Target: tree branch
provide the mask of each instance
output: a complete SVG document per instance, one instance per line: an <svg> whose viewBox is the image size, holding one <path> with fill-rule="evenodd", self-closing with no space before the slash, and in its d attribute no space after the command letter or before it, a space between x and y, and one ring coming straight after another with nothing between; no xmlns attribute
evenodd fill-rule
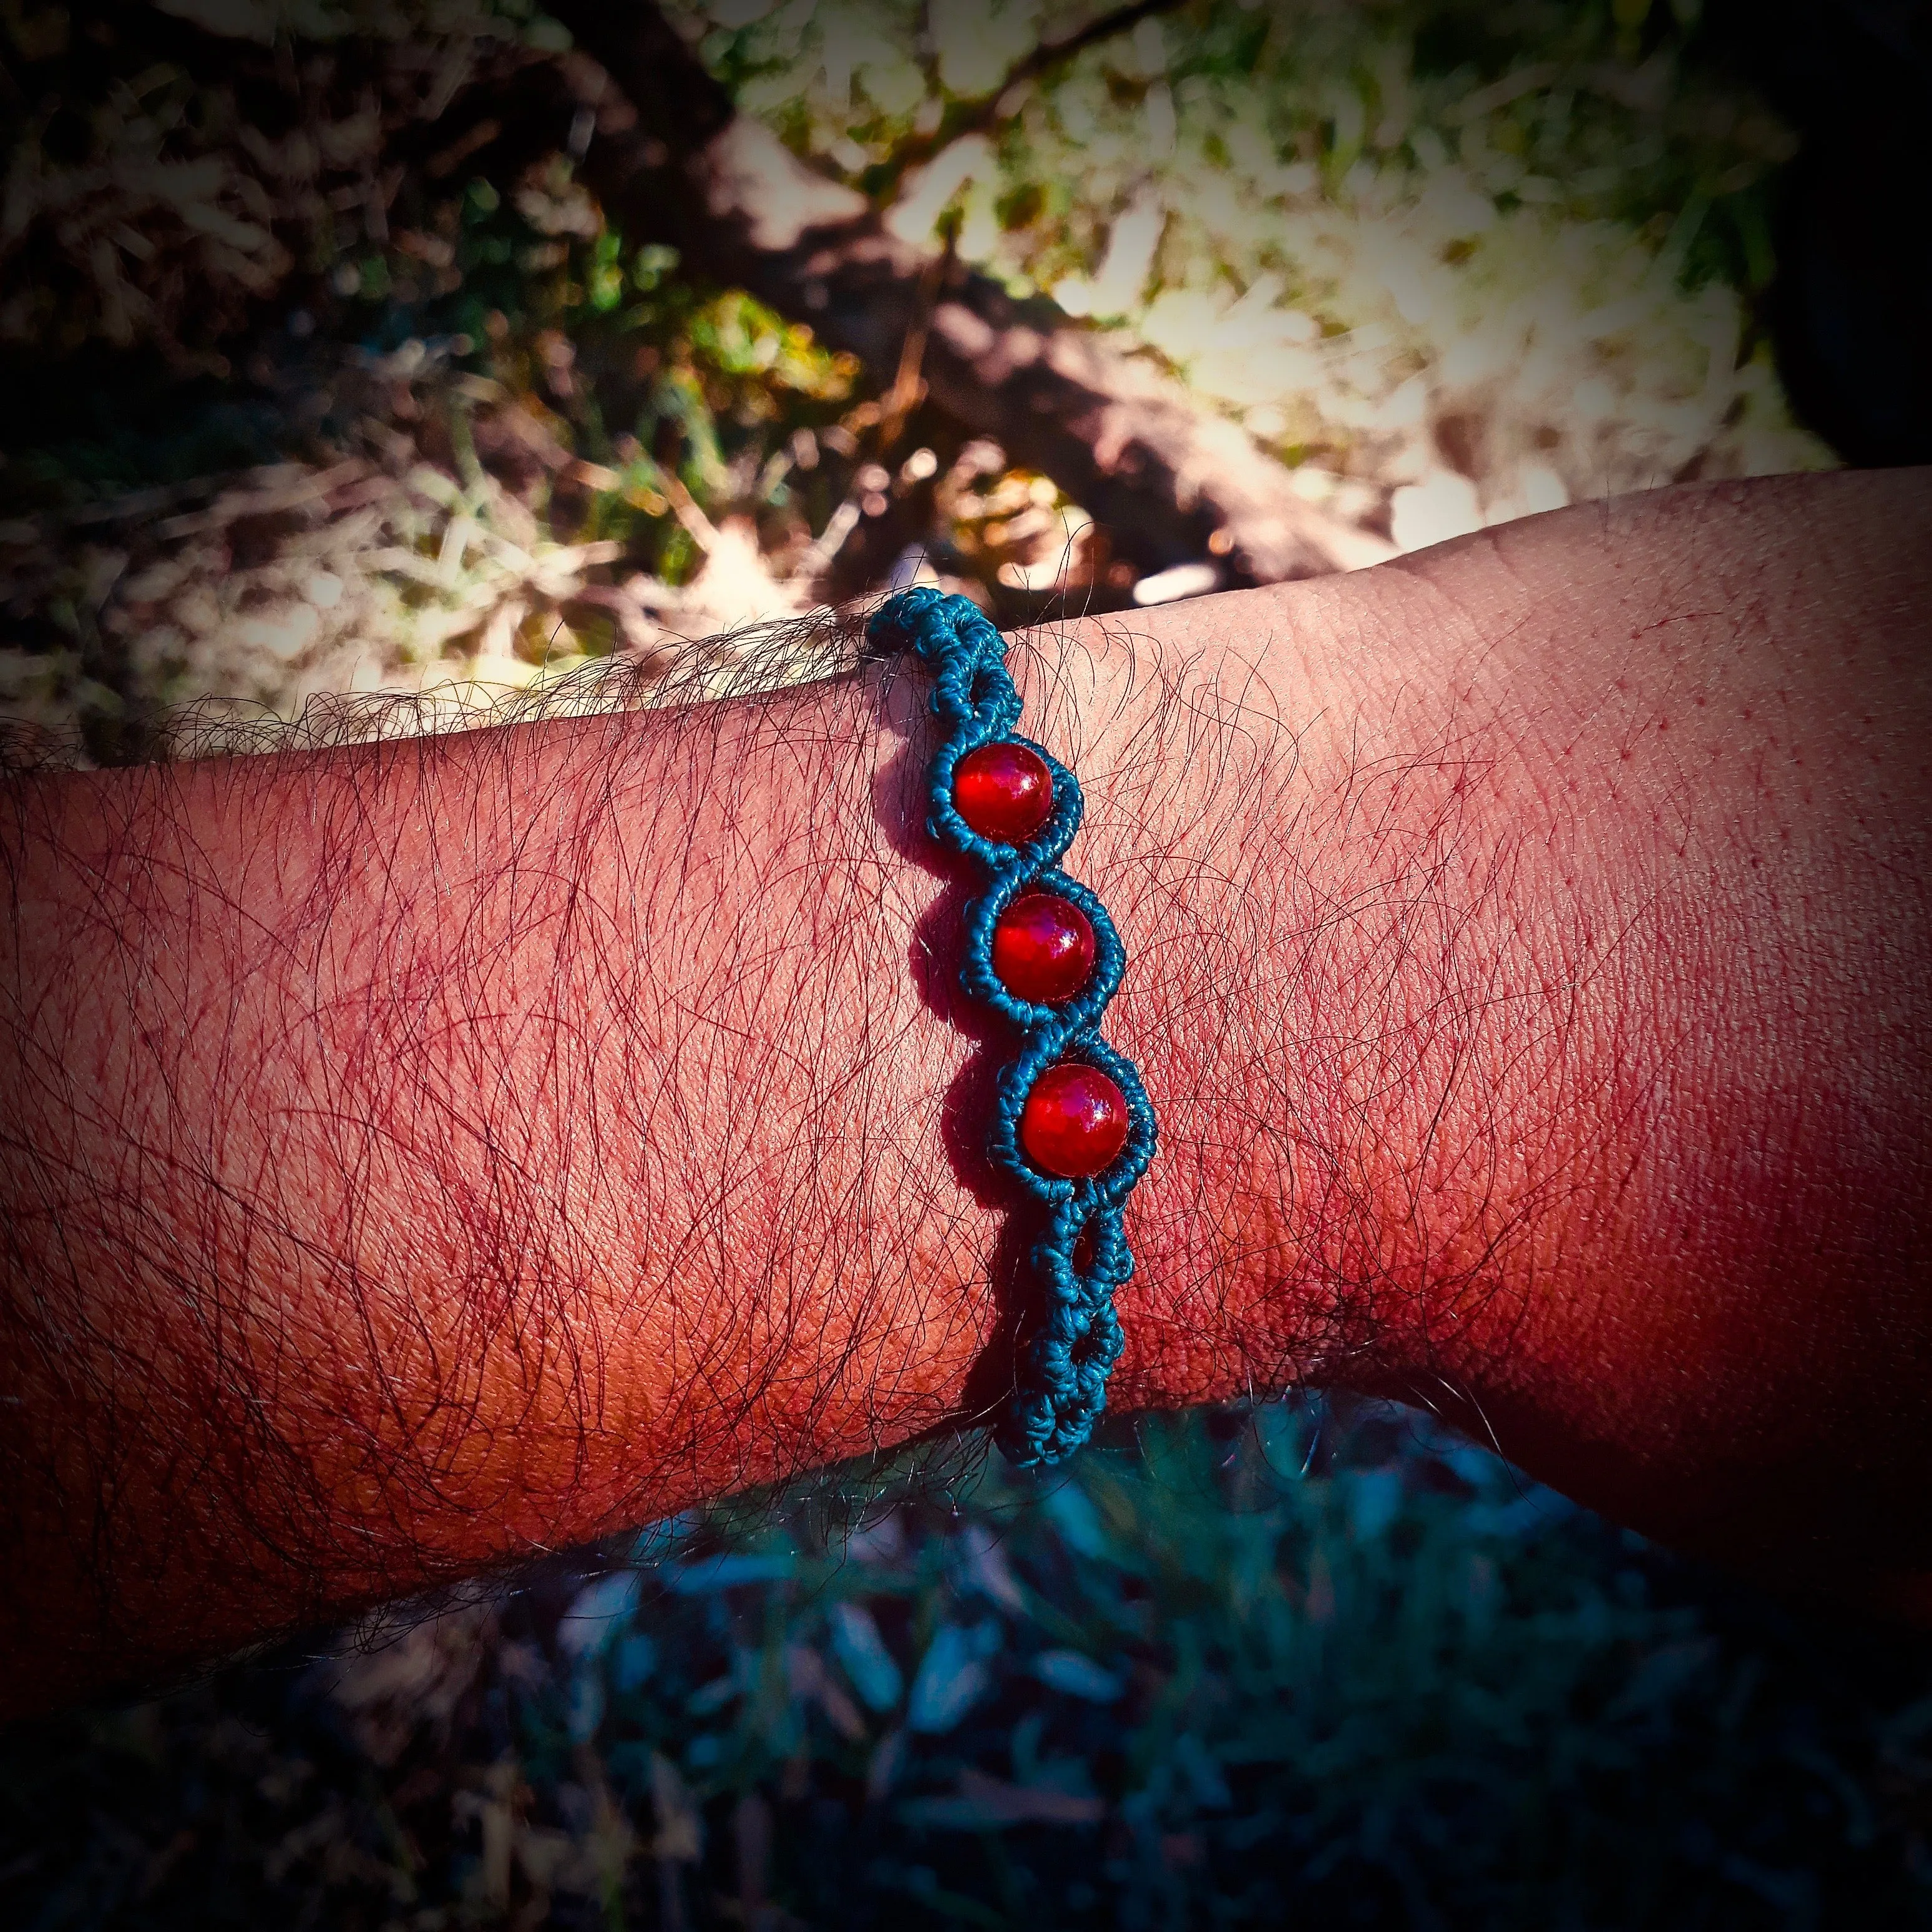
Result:
<svg viewBox="0 0 1932 1932"><path fill-rule="evenodd" d="M1018 302L993 278L956 266L945 270L927 322L922 369L930 404L974 433L996 438L1015 460L1052 476L1108 530L1115 550L1144 573L1217 556L1223 581L1232 586L1277 581L1359 566L1391 554L1382 541L1314 508L1294 491L1288 472L1240 430L1143 357L1128 356L1043 299ZM648 3L613 8L598 0L556 0L551 8L604 74L573 61L565 70L599 116L582 169L586 181L630 234L669 241L700 272L751 293L882 372L896 367L921 311L920 289L940 254L893 236L865 196L813 171L749 116L717 117L722 90Z"/></svg>
<svg viewBox="0 0 1932 1932"><path fill-rule="evenodd" d="M986 132L1011 118L1018 104L1011 99L1016 93L1065 66L1090 48L1130 32L1144 20L1175 10L1184 0L1137 0L1096 16L1078 30L1058 40L1042 42L1012 65L996 87L982 94L949 104L936 128L925 134L914 133L898 146L890 158L866 176L867 189L876 199L888 200L904 176L962 137Z"/></svg>

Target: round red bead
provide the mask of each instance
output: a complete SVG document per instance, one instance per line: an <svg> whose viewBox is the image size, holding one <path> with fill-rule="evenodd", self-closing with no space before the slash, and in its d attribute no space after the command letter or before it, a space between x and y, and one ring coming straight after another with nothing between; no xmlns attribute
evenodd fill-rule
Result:
<svg viewBox="0 0 1932 1932"><path fill-rule="evenodd" d="M1094 964L1096 942L1090 922L1076 906L1057 895L1038 891L1019 896L1006 907L995 925L992 940L992 957L995 974L1007 990L1019 998L1042 1004L1070 999L1087 984Z"/></svg>
<svg viewBox="0 0 1932 1932"><path fill-rule="evenodd" d="M968 826L983 838L1018 844L1031 836L1048 818L1054 803L1051 770L1039 754L1021 745L1004 740L982 746L961 758L954 769L953 803Z"/></svg>
<svg viewBox="0 0 1932 1932"><path fill-rule="evenodd" d="M1036 1079L1022 1111L1018 1137L1030 1160L1047 1172L1064 1178L1083 1178L1100 1173L1110 1164L1125 1145L1130 1125L1126 1101L1119 1086L1099 1070L1076 1062L1064 1062L1047 1069Z"/></svg>

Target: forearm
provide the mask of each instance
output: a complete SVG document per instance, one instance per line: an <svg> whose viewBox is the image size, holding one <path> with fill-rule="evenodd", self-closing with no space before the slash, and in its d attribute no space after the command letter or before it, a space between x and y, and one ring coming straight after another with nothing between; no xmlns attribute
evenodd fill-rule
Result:
<svg viewBox="0 0 1932 1932"><path fill-rule="evenodd" d="M9 1339L21 1394L2 1424L10 1508L12 1652L82 1685L139 1631L149 1658L210 1647L908 1436L961 1412L1007 1284L992 1277L1009 1209L976 1155L991 1070L1003 1052L951 987L958 880L918 832L926 727L918 679L881 668L771 700L332 754L30 785L5 830L14 901L5 1114ZM1925 1048L1923 497L1868 478L1728 504L1711 495L1580 512L1392 568L1043 638L1021 668L1028 726L1081 771L1090 815L1069 862L1110 904L1131 960L1108 1030L1141 1064L1162 1118L1162 1152L1135 1198L1117 1406L1225 1397L1312 1374L1438 1399L1538 1469L1639 1522L1749 1558L1794 1508L1822 1537L1832 1494L1867 1472L1925 1486ZM1932 1561L1898 1523L1877 1572ZM1808 578L1807 537L1822 519L1834 570Z"/></svg>
<svg viewBox="0 0 1932 1932"><path fill-rule="evenodd" d="M1166 1400L1274 1385L1283 1365L1434 1405L1559 1487L1652 1534L1775 1579L1925 1615L1932 1560L1931 972L1927 879L1932 802L1932 500L1923 473L1733 485L1580 508L1362 574L1177 612L1166 647L1271 634L1268 698L1294 730L1295 775L1203 933L1197 1036L1163 1077L1167 1149L1142 1225L1164 1263L1126 1296L1125 1400ZM1159 960L1185 938L1136 919L1141 962L1118 1023L1137 1043L1172 1023Z"/></svg>
<svg viewBox="0 0 1932 1932"><path fill-rule="evenodd" d="M166 1654L316 1617L912 1433L946 1413L985 1329L986 1292L973 1270L992 1218L949 1182L932 1140L946 1071L968 1048L920 1005L908 956L931 878L900 856L913 782L880 778L917 694L881 706L876 676L734 706L550 724L311 758L206 764L64 781L26 794L15 852L18 1068L6 1105L11 1347L27 1398L9 1419L10 1575L36 1578L8 1606L36 1652L70 1630L98 1580L118 1638Z"/></svg>

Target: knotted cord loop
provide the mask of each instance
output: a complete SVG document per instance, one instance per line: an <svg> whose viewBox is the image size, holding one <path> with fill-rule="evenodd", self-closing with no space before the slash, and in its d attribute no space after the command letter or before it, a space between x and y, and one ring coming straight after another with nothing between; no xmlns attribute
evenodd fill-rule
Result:
<svg viewBox="0 0 1932 1932"><path fill-rule="evenodd" d="M1022 710L998 630L968 598L921 585L892 597L872 618L868 634L875 644L909 644L934 676L930 704L944 733L929 768L928 829L933 836L975 862L988 875L987 890L965 910L961 982L967 992L1009 1020L1023 1036L1020 1053L998 1076L988 1145L992 1160L1046 1208L1046 1228L1029 1255L1041 1298L1022 1347L1015 1392L996 1434L1003 1453L1020 1466L1058 1462L1085 1442L1104 1407L1106 1379L1123 1347L1112 1295L1133 1272L1122 1206L1155 1151L1155 1116L1136 1067L1100 1037L1100 1020L1120 982L1126 955L1116 928L1096 896L1058 867L1079 825L1084 802L1074 773L1016 730ZM1071 1180L1045 1172L1027 1158L1019 1140L1020 1120L1036 1078L1048 1067L1068 1059L1093 1066L1114 1082L1126 1099L1130 1126L1122 1150L1100 1174ZM1002 912L1022 892L1048 891L1075 904L1091 923L1096 941L1094 970L1084 989L1061 1004L1039 1004L1016 996L994 974L992 936ZM1043 760L1052 777L1053 801L1048 818L1028 841L1012 845L980 836L962 818L954 801L955 768L968 754L1001 740L1022 745Z"/></svg>

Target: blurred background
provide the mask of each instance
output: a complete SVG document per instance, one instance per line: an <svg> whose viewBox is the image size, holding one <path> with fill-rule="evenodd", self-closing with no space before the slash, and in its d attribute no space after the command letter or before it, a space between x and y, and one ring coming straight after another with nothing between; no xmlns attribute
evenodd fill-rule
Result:
<svg viewBox="0 0 1932 1932"><path fill-rule="evenodd" d="M935 579L1016 625L1354 567L1511 518L1669 481L1932 458L1932 232L1917 144L1932 96L1932 38L1907 0L714 0L712 5L202 0L63 6L4 0L0 21L0 712L17 755L101 764L164 756L277 719L324 733L446 728L586 689L611 660L629 703L750 654L744 626ZM0 1913L20 1926L1157 1926L1888 1927L1932 1924L1932 1652L1922 1641L1804 1612L1671 1560L1402 1409L1298 1397L1248 1412L1117 1422L1067 1471L1022 1478L970 1441L689 1516L342 1633L317 1634L170 1695L74 1714L0 1738Z"/></svg>

